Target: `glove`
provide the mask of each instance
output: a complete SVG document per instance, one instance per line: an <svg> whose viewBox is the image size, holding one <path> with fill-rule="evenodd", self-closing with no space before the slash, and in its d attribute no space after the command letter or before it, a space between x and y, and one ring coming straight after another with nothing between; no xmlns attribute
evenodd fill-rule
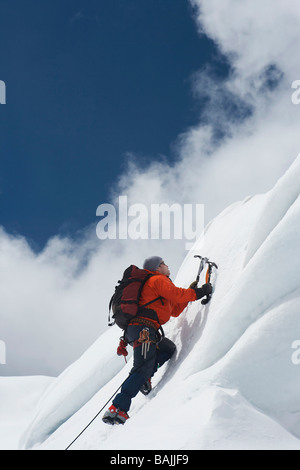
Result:
<svg viewBox="0 0 300 470"><path fill-rule="evenodd" d="M208 295L212 293L212 285L209 283L202 285L202 287L198 288L194 288L197 297L196 300L198 300L205 296L206 295Z"/></svg>
<svg viewBox="0 0 300 470"><path fill-rule="evenodd" d="M126 348L127 347L127 343L125 342L123 338L120 338L120 340L119 345L117 349L117 353L120 357L122 354L125 358L128 354L128 352Z"/></svg>
<svg viewBox="0 0 300 470"><path fill-rule="evenodd" d="M189 288L195 289L197 287L198 281L197 280L193 281L190 285Z"/></svg>

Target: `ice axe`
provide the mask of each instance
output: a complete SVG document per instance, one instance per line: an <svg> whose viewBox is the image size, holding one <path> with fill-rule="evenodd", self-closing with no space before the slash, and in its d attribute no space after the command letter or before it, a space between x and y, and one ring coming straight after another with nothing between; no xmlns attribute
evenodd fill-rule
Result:
<svg viewBox="0 0 300 470"><path fill-rule="evenodd" d="M217 270L218 269L218 265L217 267L216 263L209 261L206 257L205 259L208 266L206 274L206 283L210 283L211 273L214 266ZM201 301L202 304L205 305L209 302L211 298L211 294L207 294L206 298Z"/></svg>
<svg viewBox="0 0 300 470"><path fill-rule="evenodd" d="M195 258L200 258L200 263L196 279L197 283L198 284L200 277L200 275L203 269L205 264L208 260L207 258L203 258L202 256L198 255L194 255Z"/></svg>

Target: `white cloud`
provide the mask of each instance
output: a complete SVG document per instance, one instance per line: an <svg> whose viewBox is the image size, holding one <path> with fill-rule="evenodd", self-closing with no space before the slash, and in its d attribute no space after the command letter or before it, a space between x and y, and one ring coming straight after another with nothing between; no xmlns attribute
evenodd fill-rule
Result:
<svg viewBox="0 0 300 470"><path fill-rule="evenodd" d="M201 109L199 123L178 137L178 161L172 167L163 161L159 163L150 163L148 168L140 168L131 164L127 173L121 179L121 189L129 193L133 201L153 201L157 200L185 202L190 201L205 203L207 220L214 216L226 205L250 194L268 190L296 157L299 151L300 108L291 103L292 83L300 73L298 65L298 54L300 50L299 15L300 9L297 1L243 1L191 0L200 30L212 38L230 63L230 71L228 77L220 79L211 68L205 68L193 75L193 87L195 99L199 99L199 106L203 105L202 98L206 98L206 107ZM217 139L218 135L226 135L221 141Z"/></svg>
<svg viewBox="0 0 300 470"><path fill-rule="evenodd" d="M245 0L241 2L237 0L225 0L221 2L217 0L190 0L191 4L195 7L199 30L209 35L216 42L223 53L230 56L231 60L238 69L241 74L245 77L258 73L264 66L273 62L279 64L283 69L287 70L295 67L297 51L299 51L299 29L300 9L298 0L288 0L284 2L280 0Z"/></svg>

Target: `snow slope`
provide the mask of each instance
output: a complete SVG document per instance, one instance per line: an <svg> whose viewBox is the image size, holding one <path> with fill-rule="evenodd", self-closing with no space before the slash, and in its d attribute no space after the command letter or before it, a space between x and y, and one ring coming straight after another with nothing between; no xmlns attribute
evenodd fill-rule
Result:
<svg viewBox="0 0 300 470"><path fill-rule="evenodd" d="M211 302L205 306L198 302L190 303L181 316L165 325L165 334L177 344L177 355L158 371L153 381L155 387L147 398L140 394L134 399L126 427L108 427L98 417L74 443L71 449L293 449L300 449L300 365L295 359L295 341L300 340L300 323L298 317L300 309L300 249L300 155L289 170L267 194L250 197L229 207L207 226L203 235L188 254L175 281L176 285L186 287L194 280L199 265L194 253L207 256L219 265L213 280L215 289ZM127 376L131 366L131 361L126 365L115 353L120 331L117 327L112 327L77 361L51 383L36 407L35 414L21 438L19 447L29 449L65 449L110 398Z"/></svg>
<svg viewBox="0 0 300 470"><path fill-rule="evenodd" d="M40 398L53 381L54 379L50 377L37 376L27 377L0 377L0 450L13 450L18 449L20 434L24 432L28 426L28 422L33 418L32 414L37 403Z"/></svg>

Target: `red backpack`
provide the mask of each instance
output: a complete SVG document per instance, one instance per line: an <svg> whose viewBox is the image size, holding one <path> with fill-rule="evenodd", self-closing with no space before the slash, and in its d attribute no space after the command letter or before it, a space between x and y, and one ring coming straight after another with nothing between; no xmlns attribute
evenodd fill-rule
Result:
<svg viewBox="0 0 300 470"><path fill-rule="evenodd" d="M124 271L122 279L118 281L118 285L115 287L115 291L109 303L109 308L108 325L111 326L115 324L124 330L127 328L129 322L141 312L143 316L147 316L158 321L156 312L150 309L146 309L142 313L142 308L162 298L161 296L154 299L146 304L139 306L139 301L142 289L146 281L155 274L143 269L140 269L134 265L131 265ZM110 313L111 309L113 313L111 317Z"/></svg>

